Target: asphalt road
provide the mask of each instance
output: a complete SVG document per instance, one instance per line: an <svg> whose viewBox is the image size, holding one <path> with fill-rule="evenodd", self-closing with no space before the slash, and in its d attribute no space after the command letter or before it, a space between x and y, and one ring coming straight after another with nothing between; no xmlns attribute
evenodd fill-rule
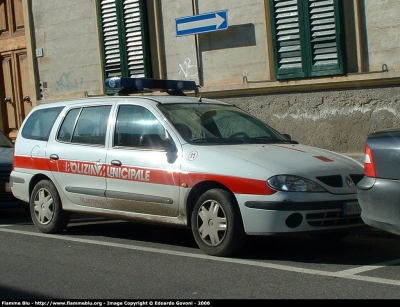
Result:
<svg viewBox="0 0 400 307"><path fill-rule="evenodd" d="M49 235L38 232L29 217L21 210L0 210L0 300L80 300L122 300L126 305L129 300L176 300L188 300L194 306L219 304L223 300L247 299L252 300L277 299L400 299L400 237L367 227L355 233L338 243L320 243L305 235L250 238L245 250L238 256L230 258L213 257L206 255L197 248L190 230L132 223L95 217L74 215L66 231L59 235Z"/></svg>

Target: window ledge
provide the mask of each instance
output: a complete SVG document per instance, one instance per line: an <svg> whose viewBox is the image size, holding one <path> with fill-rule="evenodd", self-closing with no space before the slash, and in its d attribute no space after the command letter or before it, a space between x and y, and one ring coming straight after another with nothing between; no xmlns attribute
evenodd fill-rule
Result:
<svg viewBox="0 0 400 307"><path fill-rule="evenodd" d="M225 97L241 95L251 95L275 93L323 90L334 90L348 88L361 88L394 85L400 85L400 71L379 71L381 72L359 73L354 73L343 76L338 76L314 78L277 81L279 80L252 80L244 75L243 79L243 83L239 84L212 86L204 86L200 88L201 97Z"/></svg>

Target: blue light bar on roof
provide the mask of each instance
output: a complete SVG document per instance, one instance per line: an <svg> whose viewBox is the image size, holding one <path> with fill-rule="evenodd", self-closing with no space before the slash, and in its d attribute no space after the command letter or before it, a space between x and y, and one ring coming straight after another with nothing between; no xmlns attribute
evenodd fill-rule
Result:
<svg viewBox="0 0 400 307"><path fill-rule="evenodd" d="M144 78L134 78L116 77L111 78L107 78L105 83L107 88L118 89L125 89L133 91L139 91L147 89L154 89L170 91L196 90L196 85L195 81L177 80L160 79Z"/></svg>

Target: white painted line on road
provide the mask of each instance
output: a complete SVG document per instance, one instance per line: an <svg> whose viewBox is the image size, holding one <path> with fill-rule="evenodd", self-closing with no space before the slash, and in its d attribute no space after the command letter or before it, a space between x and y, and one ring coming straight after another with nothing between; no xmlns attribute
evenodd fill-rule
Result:
<svg viewBox="0 0 400 307"><path fill-rule="evenodd" d="M87 224L88 223L95 223L100 221L103 223L113 223L122 222L119 220L111 220L106 218L100 217L88 217L86 218L77 218L71 219L69 223L72 224L77 225L75 224L83 223ZM11 227L17 225L34 225L33 222L26 222L22 223L4 224L2 224L0 226L1 227Z"/></svg>
<svg viewBox="0 0 400 307"><path fill-rule="evenodd" d="M389 266L396 265L400 264L400 259L396 259L394 260L388 261L380 263L374 265L370 265L359 267L354 268L346 270L341 271L336 273L336 274L340 274L343 277L349 276L377 269Z"/></svg>
<svg viewBox="0 0 400 307"><path fill-rule="evenodd" d="M21 223L5 224L1 224L0 227L11 227L17 225L33 225L33 223L31 222L27 222L25 223Z"/></svg>
<svg viewBox="0 0 400 307"><path fill-rule="evenodd" d="M364 266L357 268L335 272L330 272L326 271L309 269L283 265L255 261L238 259L211 256L204 254L198 254L166 250L161 250L157 248L151 248L111 242L104 242L92 240L52 234L37 233L15 230L4 228L0 228L0 232L5 232L39 237L43 237L60 240L97 245L127 249L168 255L218 261L220 262L240 264L286 271L306 274L348 279L383 284L400 286L400 280L387 279L381 278L357 275L355 274L400 263L400 259L390 261L373 265Z"/></svg>

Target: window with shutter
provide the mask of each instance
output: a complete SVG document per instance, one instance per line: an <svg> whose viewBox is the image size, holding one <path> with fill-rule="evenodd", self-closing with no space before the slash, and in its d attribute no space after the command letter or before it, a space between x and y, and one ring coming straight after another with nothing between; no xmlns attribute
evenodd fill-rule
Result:
<svg viewBox="0 0 400 307"><path fill-rule="evenodd" d="M278 79L290 79L320 76L344 74L343 52L343 38L341 32L342 27L341 4L341 0L270 0L270 9L271 15L276 77Z"/></svg>
<svg viewBox="0 0 400 307"><path fill-rule="evenodd" d="M146 12L145 1L141 0L98 0L101 44L103 48L103 66L105 78L118 76L125 77L151 77L151 67L150 56L148 56L148 47L149 41L147 31L147 16ZM107 93L110 89L106 89Z"/></svg>

